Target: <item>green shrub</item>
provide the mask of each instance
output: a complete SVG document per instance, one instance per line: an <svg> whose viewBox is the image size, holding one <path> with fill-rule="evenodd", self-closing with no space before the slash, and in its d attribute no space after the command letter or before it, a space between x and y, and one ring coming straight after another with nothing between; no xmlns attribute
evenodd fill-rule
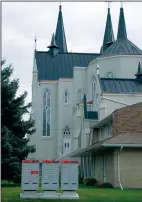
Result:
<svg viewBox="0 0 142 202"><path fill-rule="evenodd" d="M83 184L83 177L79 177L79 184Z"/></svg>
<svg viewBox="0 0 142 202"><path fill-rule="evenodd" d="M87 186L95 186L97 184L97 180L94 178L87 178L83 180L83 184Z"/></svg>
<svg viewBox="0 0 142 202"><path fill-rule="evenodd" d="M97 188L102 188L102 184L100 182L96 182L98 183L94 186Z"/></svg>
<svg viewBox="0 0 142 202"><path fill-rule="evenodd" d="M112 184L107 182L102 184L102 188L113 188Z"/></svg>

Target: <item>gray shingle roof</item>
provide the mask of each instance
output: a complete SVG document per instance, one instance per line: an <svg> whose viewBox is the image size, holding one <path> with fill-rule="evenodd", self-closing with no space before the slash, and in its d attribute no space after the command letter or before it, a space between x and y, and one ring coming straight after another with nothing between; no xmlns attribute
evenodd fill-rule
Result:
<svg viewBox="0 0 142 202"><path fill-rule="evenodd" d="M136 79L127 79L111 78L100 78L100 84L102 92L109 93L142 93L142 83L140 82Z"/></svg>
<svg viewBox="0 0 142 202"><path fill-rule="evenodd" d="M90 61L96 58L100 54L82 53L59 53L54 57L53 58L50 52L51 51L46 52L36 51L35 56L37 65L38 75L38 80L57 80L60 78L72 78L73 76L73 70L74 66L76 66L87 67Z"/></svg>

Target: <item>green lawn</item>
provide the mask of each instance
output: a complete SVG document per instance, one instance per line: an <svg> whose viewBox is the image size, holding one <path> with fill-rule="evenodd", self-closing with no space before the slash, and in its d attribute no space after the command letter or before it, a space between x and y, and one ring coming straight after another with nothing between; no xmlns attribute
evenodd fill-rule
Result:
<svg viewBox="0 0 142 202"><path fill-rule="evenodd" d="M76 201L83 202L93 201L96 202L142 202L142 189L124 189L123 191L119 189L107 189L97 188L93 188L79 187L81 188L77 191L80 197L80 199ZM29 202L27 201L35 202L50 201L55 202L59 201L59 198L58 200L44 199L20 199L19 196L20 191L21 193L20 187L2 187L2 202ZM66 202L71 200L62 200L60 199L60 202ZM77 200L73 200L71 201L75 201Z"/></svg>

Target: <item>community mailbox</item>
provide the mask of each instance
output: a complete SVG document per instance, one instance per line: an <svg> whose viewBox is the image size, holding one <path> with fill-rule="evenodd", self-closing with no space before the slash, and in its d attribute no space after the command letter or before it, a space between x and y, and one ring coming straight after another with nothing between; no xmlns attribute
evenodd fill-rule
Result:
<svg viewBox="0 0 142 202"><path fill-rule="evenodd" d="M58 190L59 186L59 176L60 166L59 161L49 160L43 160L42 163L42 188L44 191L51 190Z"/></svg>
<svg viewBox="0 0 142 202"><path fill-rule="evenodd" d="M22 175L21 186L23 191L36 191L38 189L39 185L39 160L23 160L22 163Z"/></svg>
<svg viewBox="0 0 142 202"><path fill-rule="evenodd" d="M78 161L64 160L62 161L61 162L61 188L62 190L66 190L70 191L77 190L78 188Z"/></svg>

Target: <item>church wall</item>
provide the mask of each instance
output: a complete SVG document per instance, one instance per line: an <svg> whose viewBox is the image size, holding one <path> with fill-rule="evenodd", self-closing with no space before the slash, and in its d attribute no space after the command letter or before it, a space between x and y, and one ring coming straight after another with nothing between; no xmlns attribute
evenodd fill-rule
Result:
<svg viewBox="0 0 142 202"><path fill-rule="evenodd" d="M135 74L137 73L138 65L138 64L140 61L142 65L142 56L124 56L122 57L121 58L121 64L120 68L121 78L135 78Z"/></svg>
<svg viewBox="0 0 142 202"><path fill-rule="evenodd" d="M86 68L84 67L76 67L74 68L73 83L73 94L74 94L73 98L73 102L75 106L76 106L78 99L76 98L78 98L77 94L78 96L78 91L81 90L83 94L85 93L87 89L86 88Z"/></svg>
<svg viewBox="0 0 142 202"><path fill-rule="evenodd" d="M58 111L56 111L56 113L58 121L58 129L57 133L58 139L58 155L61 155L63 151L63 131L66 126L68 126L70 130L72 137L73 131L73 107L72 103L73 99L73 83L72 79L60 79L58 85L58 97L57 101L58 103ZM67 89L68 93L68 104L65 104L64 101L64 93Z"/></svg>
<svg viewBox="0 0 142 202"><path fill-rule="evenodd" d="M83 108L82 104L78 105L77 106L78 100L78 91L81 90L82 92L82 97L86 91L86 68L84 67L75 67L74 70L73 87L73 105L74 109L73 118L73 129L74 127L73 136L73 150L77 149L79 145L80 147L81 145L82 144L77 141L79 141L79 137L78 137L81 130L81 125L83 121L82 117L83 115ZM81 138L82 140L82 137Z"/></svg>
<svg viewBox="0 0 142 202"><path fill-rule="evenodd" d="M103 101L105 108L105 116L107 116L117 109L124 107L128 104L130 105L141 102L142 100L142 94L136 95L131 94L129 95L116 95L118 94L112 95L113 94L109 95L105 95L104 93L103 97L110 99L112 100L103 99ZM117 103L120 102L122 103Z"/></svg>
<svg viewBox="0 0 142 202"><path fill-rule="evenodd" d="M96 76L96 72L97 64L99 64L100 70L99 69L100 75L100 77L106 77L106 75L108 72L112 72L115 76L117 78L135 78L135 75L137 71L139 61L142 65L142 56L112 56L114 57L104 58L98 58L98 59L91 62L88 67L87 72L87 74L88 86L90 81L91 82L92 75L95 74Z"/></svg>
<svg viewBox="0 0 142 202"><path fill-rule="evenodd" d="M37 133L36 131L37 137L37 158L40 159L56 159L57 153L57 122L58 124L57 115L58 104L57 102L58 96L57 87L57 83L53 82L55 83L40 83L39 87L39 91L37 96L39 100L38 107L38 114L37 121L38 119L37 128ZM47 137L43 136L43 96L44 91L47 87L51 92L51 137Z"/></svg>

